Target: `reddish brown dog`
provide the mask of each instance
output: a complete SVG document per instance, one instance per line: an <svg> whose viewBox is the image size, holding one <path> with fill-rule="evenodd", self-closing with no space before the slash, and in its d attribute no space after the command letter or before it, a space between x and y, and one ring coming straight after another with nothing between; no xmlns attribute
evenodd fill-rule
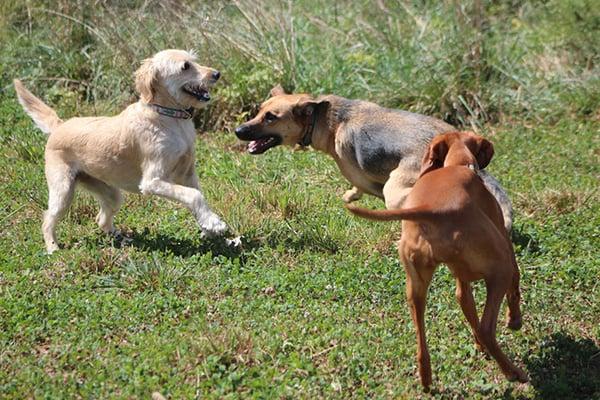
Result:
<svg viewBox="0 0 600 400"><path fill-rule="evenodd" d="M362 217L378 220L402 220L402 235L398 246L401 259L407 274L406 292L417 334L417 359L421 383L427 391L432 382L430 360L425 337L424 317L427 290L436 267L441 263L448 265L457 282L456 295L465 316L472 329L478 347L486 351L493 357L508 380L528 381L527 375L507 358L496 342L496 324L502 300L506 296L508 304L507 321L508 327L515 330L521 328L519 273L511 241L505 228L501 210L493 195L487 190L477 172L488 165L494 152L492 143L480 136L466 132L455 132L441 135L434 138L423 160L420 176L407 198L403 208L396 210L370 210L347 206L351 212ZM470 282L481 279L485 280L487 296L482 318L478 319Z"/></svg>

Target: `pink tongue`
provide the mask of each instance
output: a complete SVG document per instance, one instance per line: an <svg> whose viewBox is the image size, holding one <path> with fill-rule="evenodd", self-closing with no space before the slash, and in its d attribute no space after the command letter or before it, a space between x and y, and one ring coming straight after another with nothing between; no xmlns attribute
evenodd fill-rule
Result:
<svg viewBox="0 0 600 400"><path fill-rule="evenodd" d="M250 142L247 147L248 151L252 152L258 150L265 144L269 141L269 138L264 138L256 140Z"/></svg>

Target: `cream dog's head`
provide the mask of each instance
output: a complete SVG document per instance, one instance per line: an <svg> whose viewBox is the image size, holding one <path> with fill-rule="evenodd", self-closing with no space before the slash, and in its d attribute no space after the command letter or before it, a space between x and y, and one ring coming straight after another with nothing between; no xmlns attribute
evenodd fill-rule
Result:
<svg viewBox="0 0 600 400"><path fill-rule="evenodd" d="M195 53L171 49L158 52L151 58L145 59L135 74L136 88L140 95L141 101L165 106L174 105L184 108L203 108L210 99L209 90L220 77L219 71L197 64Z"/></svg>

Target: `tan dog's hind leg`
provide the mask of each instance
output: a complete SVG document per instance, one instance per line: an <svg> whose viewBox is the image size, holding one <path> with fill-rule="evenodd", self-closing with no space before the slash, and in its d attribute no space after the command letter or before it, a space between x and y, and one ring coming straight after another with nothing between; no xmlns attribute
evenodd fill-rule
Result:
<svg viewBox="0 0 600 400"><path fill-rule="evenodd" d="M522 320L520 306L520 274L515 260L514 265L514 270L511 284L508 290L506 295L508 307L507 312L507 327L513 330L517 330L521 328L522 324Z"/></svg>
<svg viewBox="0 0 600 400"><path fill-rule="evenodd" d="M498 277L486 279L486 287L487 291L486 304L480 324L480 340L483 344L490 355L495 359L503 373L509 381L517 380L520 382L527 382L528 378L524 371L514 365L501 350L496 340L496 327L498 315L501 303L511 282L506 280L504 276L496 276ZM491 267L487 270L493 270L498 268Z"/></svg>
<svg viewBox="0 0 600 400"><path fill-rule="evenodd" d="M479 319L477 314L476 307L472 292L471 286L469 282L463 282L456 278L456 297L467 320L472 330L475 340L477 349L481 351L485 351L484 347L478 338L479 326Z"/></svg>
<svg viewBox="0 0 600 400"><path fill-rule="evenodd" d="M387 209L399 209L412 189L416 181L415 170L402 163L395 169L391 173L383 188L383 193L385 204Z"/></svg>
<svg viewBox="0 0 600 400"><path fill-rule="evenodd" d="M48 255L59 249L58 243L55 234L56 226L65 213L72 201L75 187L75 171L60 160L52 160L52 156L47 156L46 165L46 177L49 191L48 196L48 208L44 214L42 230Z"/></svg>
<svg viewBox="0 0 600 400"><path fill-rule="evenodd" d="M101 181L89 176L84 176L79 179L79 181L98 201L100 205L100 210L96 218L96 222L103 231L108 234L114 234L116 231L113 224L115 215L119 210L123 200L121 193L118 189L108 185Z"/></svg>
<svg viewBox="0 0 600 400"><path fill-rule="evenodd" d="M364 192L360 189L356 187L352 187L352 189L346 191L342 197L343 201L346 203L350 203L354 201L359 200L362 196Z"/></svg>
<svg viewBox="0 0 600 400"><path fill-rule="evenodd" d="M403 263L407 274L406 289L407 298L410 308L411 314L416 331L417 341L417 361L421 383L427 392L432 382L432 375L430 361L430 356L427 348L424 318L426 303L427 291L436 265L425 262L418 262L414 254L407 256L401 254Z"/></svg>

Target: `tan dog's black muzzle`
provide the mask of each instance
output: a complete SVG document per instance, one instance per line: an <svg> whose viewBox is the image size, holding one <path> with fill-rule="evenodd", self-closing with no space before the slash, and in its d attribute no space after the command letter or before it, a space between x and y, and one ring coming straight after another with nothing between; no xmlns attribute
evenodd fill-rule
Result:
<svg viewBox="0 0 600 400"><path fill-rule="evenodd" d="M235 129L235 134L240 140L249 141L247 148L248 153L256 155L264 153L265 151L282 143L282 139L279 135L269 134L265 134L255 131L253 126L246 124L242 124Z"/></svg>
<svg viewBox="0 0 600 400"><path fill-rule="evenodd" d="M247 141L248 140L252 140L251 134L249 126L242 124L235 129L235 133L236 135L239 139Z"/></svg>

